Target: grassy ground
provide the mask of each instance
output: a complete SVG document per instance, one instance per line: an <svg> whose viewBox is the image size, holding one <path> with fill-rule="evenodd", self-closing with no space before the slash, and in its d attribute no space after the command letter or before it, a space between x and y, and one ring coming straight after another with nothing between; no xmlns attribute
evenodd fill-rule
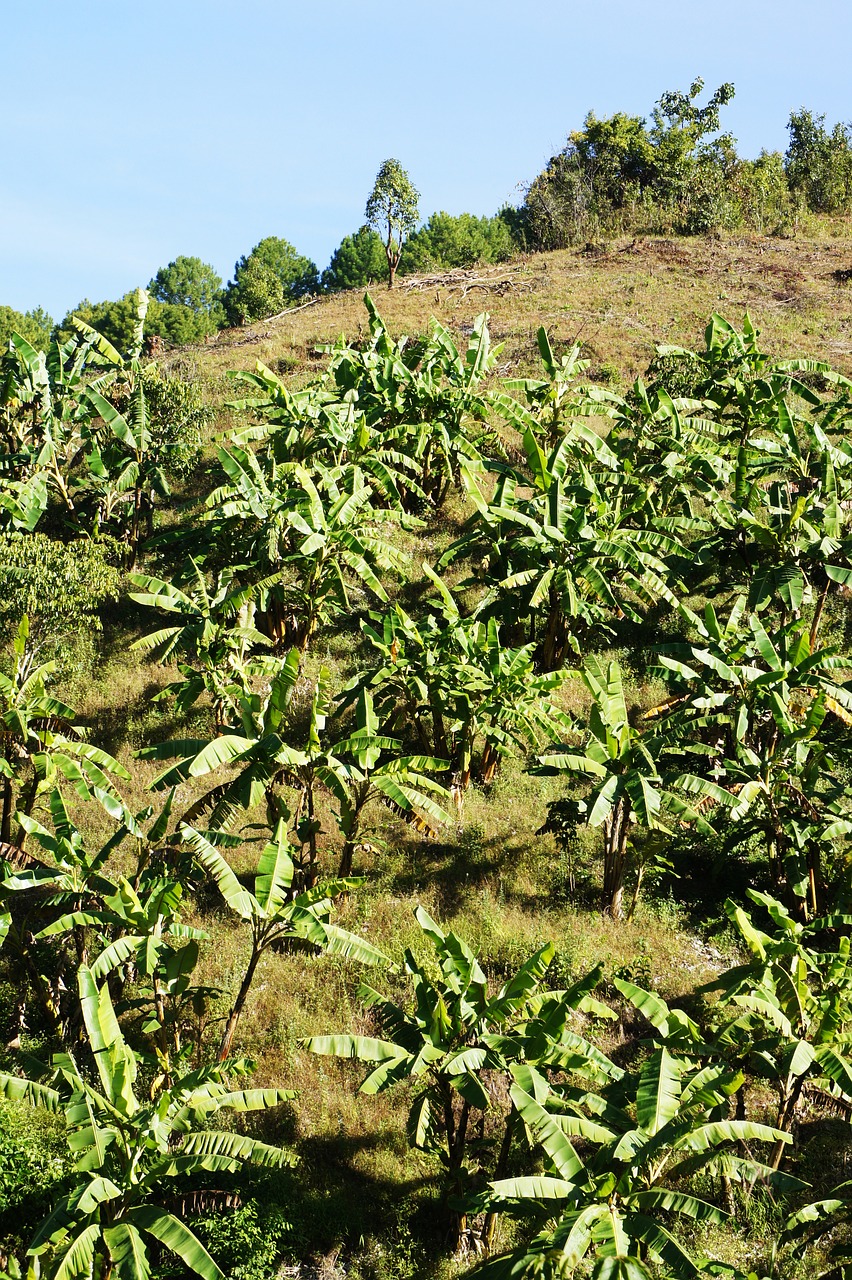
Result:
<svg viewBox="0 0 852 1280"><path fill-rule="evenodd" d="M501 372L515 377L536 360L535 333L543 323L557 344L581 342L597 379L629 385L648 366L657 343L696 345L714 310L737 322L748 309L771 352L819 355L844 372L852 372L852 284L838 282L834 274L852 267L852 226L842 220L833 225L837 236L815 240L741 236L723 239L641 237L612 242L605 247L533 255L501 268L490 268L481 275L493 285L506 280L505 293L456 285L426 291L407 286L404 276L392 293L377 285L372 293L393 334L424 332L431 316L463 333L483 309L490 313L493 338L504 343ZM217 382L230 369L251 369L257 359L297 379L322 365L315 348L344 334L352 338L367 327L360 291L350 291L250 329L226 331L197 357L202 370Z"/></svg>
<svg viewBox="0 0 852 1280"><path fill-rule="evenodd" d="M597 381L624 388L647 368L657 343L696 345L713 310L737 322L748 309L772 352L817 356L852 374L852 285L837 284L833 273L852 267L852 228L839 223L837 237L817 240L637 238L594 249L534 256L488 272L488 284L504 291L444 286L422 292L401 282L393 294L376 288L375 299L393 334L422 333L433 315L462 335L487 308L493 339L504 343L499 374L506 377L529 373L536 363L535 330L544 323L558 348L579 340ZM670 896L647 899L631 922L615 924L600 917L582 886L598 871L593 841L577 849L580 889L571 892L572 867L551 836L537 834L558 784L528 776L521 761L506 767L489 793L472 790L456 827L429 838L376 810L370 850L360 858L366 886L341 905L340 922L361 931L399 961L406 946L421 947L412 909L419 903L468 939L497 983L548 938L558 946L554 977L568 981L603 960L607 977L621 973L677 999L721 967L726 939L708 940L706 927ZM350 1064L308 1056L299 1045L306 1034L370 1030L370 1020L356 998L357 968L342 960L282 952L264 957L239 1028L235 1050L257 1059L257 1082L296 1089L299 1099L271 1120L266 1137L292 1143L301 1163L265 1186L266 1201L282 1205L290 1227L274 1226L286 1255L331 1276L338 1268L379 1280L436 1274L442 1239L435 1206L436 1162L409 1150L405 1137L406 1091L368 1098L357 1095L358 1073ZM158 767L133 758L139 747L186 732L166 704L151 701L169 675L128 648L144 626L141 614L122 608L108 619L97 673L72 676L62 691L91 726L95 738L131 769L130 803L141 808ZM213 345L172 355L171 362L199 373L220 410L215 431L226 432L232 418L223 401L235 392L225 373L262 361L299 384L323 367L315 349L343 333L352 338L367 327L360 293L347 293L246 330L224 332ZM225 993L206 1014L211 1038L240 975L248 946L245 934L211 902L197 914L213 939L204 954L202 978ZM358 645L354 629L319 636L307 671L327 662L340 686L351 672ZM442 520L408 541L412 564L437 558L465 514L459 500ZM823 1130L814 1134L813 1164L827 1184L843 1147ZM332 815L321 809L323 868L333 870L337 855ZM743 1207L743 1231L772 1227L771 1209ZM632 695L649 705L654 686L637 680ZM623 1020L612 1033L614 1046L636 1034ZM729 1231L722 1252L740 1255L745 1246ZM237 854L237 868L247 870L257 850L247 847ZM210 487L202 475L189 483L187 497ZM176 812L195 794L186 786L176 798ZM630 658L641 670L642 654Z"/></svg>

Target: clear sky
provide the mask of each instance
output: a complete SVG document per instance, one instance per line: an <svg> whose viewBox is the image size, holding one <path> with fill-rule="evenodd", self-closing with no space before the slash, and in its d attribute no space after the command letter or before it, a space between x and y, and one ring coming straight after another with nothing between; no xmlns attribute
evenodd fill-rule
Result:
<svg viewBox="0 0 852 1280"><path fill-rule="evenodd" d="M721 117L745 155L785 146L788 112L803 105L835 121L852 119L852 6L848 0L713 0L673 0L509 3L505 0L325 0L315 4L276 0L0 0L0 97L3 141L0 186L0 303L24 310L42 304L57 318L82 299L116 298L180 254L199 255L227 279L237 257L266 235L283 235L323 267L344 235L358 228L376 171L385 157L398 157L421 192L421 211L492 213L519 194L592 107L599 116L622 110L647 115L663 89L685 88L699 74L709 89L733 80L737 96Z"/></svg>

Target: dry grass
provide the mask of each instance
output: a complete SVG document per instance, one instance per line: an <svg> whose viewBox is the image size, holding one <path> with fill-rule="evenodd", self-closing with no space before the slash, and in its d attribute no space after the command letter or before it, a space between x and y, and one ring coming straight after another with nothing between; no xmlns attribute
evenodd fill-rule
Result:
<svg viewBox="0 0 852 1280"><path fill-rule="evenodd" d="M750 235L722 238L640 237L611 242L605 249L564 251L528 256L506 269L523 286L500 295L462 294L458 287L425 292L406 290L404 278L393 292L377 287L373 297L393 334L425 332L431 316L462 334L482 309L490 312L492 337L505 344L500 372L516 374L535 362L535 332L543 323L558 343L581 342L592 363L592 374L629 383L646 368L658 343L698 345L709 315L717 310L736 322L747 309L760 328L769 351L779 354L808 354L828 359L844 372L852 372L852 286L837 283L832 273L852 267L852 228L842 219L832 225L835 237L786 239ZM323 367L316 348L342 335L354 339L367 330L361 290L344 292L269 323L226 332L198 354L198 364L217 391L227 385L224 375L230 369L252 369L258 359L291 377L302 380Z"/></svg>

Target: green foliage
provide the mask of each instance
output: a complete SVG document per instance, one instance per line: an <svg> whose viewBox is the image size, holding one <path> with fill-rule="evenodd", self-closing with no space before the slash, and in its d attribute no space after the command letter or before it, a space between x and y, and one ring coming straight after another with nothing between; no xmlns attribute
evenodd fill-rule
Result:
<svg viewBox="0 0 852 1280"><path fill-rule="evenodd" d="M36 664L28 644L29 624L25 615L19 626L14 643L14 667L11 674L0 673L0 768L2 803L0 818L0 841L10 842L14 814L30 815L40 792L50 792L61 778L65 778L85 801L95 794L108 805L117 799L110 775L127 779L129 774L111 755L87 741L84 727L74 723L75 711L48 693L47 684L55 669L55 662Z"/></svg>
<svg viewBox="0 0 852 1280"><path fill-rule="evenodd" d="M162 454L165 468L169 473L185 479L193 473L198 463L206 431L213 420L214 410L206 403L201 385L192 375L191 371L164 372L160 366L152 363L143 372L147 411L150 419L154 445Z"/></svg>
<svg viewBox="0 0 852 1280"><path fill-rule="evenodd" d="M444 1167L445 1190L454 1213L456 1239L465 1231L465 1202L472 1189L471 1155L484 1160L483 1146L473 1139L475 1113L491 1111L492 1095L489 1086L494 1073L543 1085L546 1067L563 1067L594 1078L619 1071L570 1028L572 1010L610 1014L589 995L600 975L597 970L567 991L546 991L541 986L554 955L553 943L540 948L496 993L489 992L486 976L471 949L455 933L445 933L421 906L414 915L435 956L431 966L419 961L411 950L405 952L404 968L411 981L415 1005L413 1012L364 984L360 996L378 1022L384 1038L344 1035L310 1037L305 1044L312 1052L356 1059L371 1066L360 1092L377 1095L407 1079L417 1082L408 1117L409 1144L438 1154ZM516 1126L514 1110L501 1117L501 1144L493 1171L499 1178L505 1171ZM495 1225L493 1218L483 1227L483 1239L490 1246Z"/></svg>
<svg viewBox="0 0 852 1280"><path fill-rule="evenodd" d="M19 312L8 306L0 306L0 351L7 350L12 334L18 334L38 350L45 350L49 344L54 321L42 308L36 308L25 313Z"/></svg>
<svg viewBox="0 0 852 1280"><path fill-rule="evenodd" d="M849 958L849 937L842 937L831 951L823 951L821 943L826 927L847 921L820 920L806 926L796 922L781 904L766 895L749 890L752 900L768 912L775 930L770 935L758 928L747 912L728 899L725 908L751 959L724 973L701 990L721 992L715 1016L717 1043L725 1057L750 1065L757 1076L770 1079L778 1092L777 1128L788 1135L803 1091L809 1083L845 1097L852 1095L852 976ZM773 1168L779 1168L785 1144L778 1138L772 1160Z"/></svg>
<svg viewBox="0 0 852 1280"><path fill-rule="evenodd" d="M316 265L301 254L286 240L270 235L260 241L249 254L241 257L235 265L234 277L225 290L223 301L229 323L238 325L249 323L276 314L306 296L319 292L320 283Z"/></svg>
<svg viewBox="0 0 852 1280"><path fill-rule="evenodd" d="M287 1162L286 1152L245 1136L200 1128L221 1109L262 1110L286 1100L292 1095L278 1090L233 1090L222 1069L211 1067L197 1070L155 1090L147 1100L136 1092L137 1062L120 1029L107 985L99 987L91 970L84 964L78 970L78 991L83 1023L94 1059L97 1087L67 1053L56 1055L48 1084L0 1073L0 1095L65 1115L68 1146L77 1159L78 1178L72 1190L59 1198L30 1243L28 1257L46 1257L54 1280L83 1280L97 1267L112 1266L123 1280L146 1280L151 1271L145 1237L178 1256L188 1270L206 1280L223 1280L224 1275L193 1232L160 1202L171 1179L186 1179L203 1172L232 1173L248 1164L275 1165ZM231 1064L231 1076L239 1074L239 1064Z"/></svg>
<svg viewBox="0 0 852 1280"><path fill-rule="evenodd" d="M788 124L789 142L784 162L787 177L791 191L802 199L808 209L822 213L847 213L852 207L852 128L847 124L838 124L829 132L825 126L825 116L803 109L791 113Z"/></svg>
<svg viewBox="0 0 852 1280"><path fill-rule="evenodd" d="M322 274L322 288L328 291L332 291L369 286L384 274L387 265L383 243L377 232L368 226L362 226L355 234L344 237L332 256L329 266Z"/></svg>
<svg viewBox="0 0 852 1280"><path fill-rule="evenodd" d="M120 548L110 539L98 541L82 539L67 543L56 541L42 533L27 534L13 532L0 534L0 615L7 624L17 626L25 614L29 616L32 635L42 641L67 637L86 617L90 626L100 630L98 611L102 605L118 598L121 577L118 566Z"/></svg>
<svg viewBox="0 0 852 1280"><path fill-rule="evenodd" d="M464 616L457 600L434 572L424 564L425 576L438 588L439 596L429 602L425 616L418 624L398 605L380 620L380 626L363 625L364 634L379 658L351 682L350 690L373 691L383 713L399 732L415 733L425 749L448 759L458 808L474 773L486 786L494 781L501 758L557 735L567 722L554 708L551 697L564 678L558 673L535 673L532 644L515 650L502 643L497 623ZM343 705L355 695L350 691Z"/></svg>
<svg viewBox="0 0 852 1280"><path fill-rule="evenodd" d="M226 1275L233 1280L266 1280L276 1274L283 1246L293 1232L284 1209L251 1198L237 1207L192 1221L193 1229L216 1258Z"/></svg>
<svg viewBox="0 0 852 1280"><path fill-rule="evenodd" d="M14 1248L22 1250L41 1219L48 1213L73 1165L66 1150L63 1127L56 1116L46 1111L34 1112L27 1105L2 1100L0 1104L0 1238L14 1243Z"/></svg>
<svg viewBox="0 0 852 1280"><path fill-rule="evenodd" d="M225 318L221 298L223 282L213 268L196 257L180 256L159 271L147 286L151 297L161 303L187 308L197 316L205 334L212 333L224 324Z"/></svg>
<svg viewBox="0 0 852 1280"><path fill-rule="evenodd" d="M399 266L405 241L417 224L419 193L413 185L407 172L396 159L391 158L384 161L381 165L365 208L365 220L380 236L384 245L388 272L388 287L393 288L396 272Z"/></svg>
<svg viewBox="0 0 852 1280"><path fill-rule="evenodd" d="M687 92L667 91L660 97L653 112L650 127L643 118L620 113L600 121L591 111L582 130L570 133L565 149L553 158L527 190L525 206L527 233L537 248L560 248L597 235L639 225L651 215L657 224L649 229L699 232L736 220L737 211L729 206L728 183L736 158L730 135L718 135L720 109L735 96L732 84L722 84L703 107L696 105L705 85L698 77Z"/></svg>
<svg viewBox="0 0 852 1280"><path fill-rule="evenodd" d="M120 351L127 351L132 345L137 319L137 291L131 290L119 300L93 303L85 299L66 315L57 327L57 333L61 340L67 340L74 332L74 317L78 317L105 337ZM207 334L213 332L216 326L207 312L186 305L151 297L146 320L146 334L149 338L156 335L172 346L182 346L202 342Z"/></svg>
<svg viewBox="0 0 852 1280"><path fill-rule="evenodd" d="M603 829L604 851L603 908L615 919L621 918L624 884L632 842L631 828L636 825L647 831L671 835L676 825L695 824L706 834L712 830L696 810L686 803L683 787L715 797L712 783L685 782L665 767L666 738L651 728L643 733L631 724L618 663L604 664L593 658L587 660L581 677L592 697L586 741L579 751L566 744L541 757L538 772L558 771L583 776L591 780L591 793L575 802L576 819ZM642 868L640 863L637 875L632 912L641 886Z"/></svg>
<svg viewBox="0 0 852 1280"><path fill-rule="evenodd" d="M224 1029L218 1055L220 1062L228 1058L241 1014L260 959L269 948L285 938L293 938L367 964L386 963L385 955L363 939L329 921L334 897L359 885L361 881L351 877L313 884L299 893L292 847L287 840L285 822L279 819L271 840L264 849L257 866L253 893L244 887L215 845L204 834L183 826L181 834L200 863L211 876L231 910L250 924L252 941L251 954Z"/></svg>
<svg viewBox="0 0 852 1280"><path fill-rule="evenodd" d="M524 1122L530 1143L540 1147L545 1157L545 1175L497 1180L491 1186L498 1206L526 1216L533 1207L543 1228L529 1243L481 1268L484 1277L553 1276L575 1272L585 1258L600 1260L595 1276L619 1275L651 1280L659 1263L674 1280L689 1280L699 1274L699 1265L677 1237L678 1227L691 1222L721 1223L727 1215L709 1200L679 1187L698 1171L725 1171L725 1176L749 1186L758 1175L772 1181L772 1172L753 1158L735 1155L737 1142L786 1140L778 1130L753 1122L727 1119L728 1101L742 1079L721 1065L701 1068L675 1057L662 1045L628 1073L614 1069L603 1087L591 1092L569 1083L526 1089L516 1081L511 1088L512 1100ZM803 1184L786 1176L776 1175L775 1183L786 1190Z"/></svg>
<svg viewBox="0 0 852 1280"><path fill-rule="evenodd" d="M455 216L440 212L433 214L423 226L409 235L404 248L400 266L402 272L422 272L431 270L473 266L478 263L502 262L510 257L514 248L510 229L501 217L478 217L465 213Z"/></svg>

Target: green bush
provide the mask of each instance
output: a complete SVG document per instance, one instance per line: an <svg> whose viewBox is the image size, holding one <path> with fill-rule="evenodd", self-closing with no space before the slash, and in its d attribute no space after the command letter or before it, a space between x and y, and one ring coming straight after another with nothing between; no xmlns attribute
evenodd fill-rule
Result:
<svg viewBox="0 0 852 1280"><path fill-rule="evenodd" d="M191 474L198 462L203 444L204 433L214 417L214 410L205 403L201 386L195 378L163 371L158 365L152 364L145 369L145 397L155 445L161 453L167 470L173 475L184 478Z"/></svg>
<svg viewBox="0 0 852 1280"><path fill-rule="evenodd" d="M192 1221L192 1226L227 1276L234 1280L267 1280L276 1274L284 1243L290 1232L290 1224L282 1208L276 1204L265 1204L250 1199L239 1207Z"/></svg>
<svg viewBox="0 0 852 1280"><path fill-rule="evenodd" d="M72 317L77 316L106 337L122 353L127 352L132 344L138 305L135 291L130 291L119 300L91 303L87 298L67 313L56 329L57 335L63 340L75 333ZM158 336L171 346L180 346L200 343L212 330L210 316L182 304L160 301L155 297L150 297L145 324L145 336Z"/></svg>
<svg viewBox="0 0 852 1280"><path fill-rule="evenodd" d="M362 226L356 233L345 237L332 256L329 266L322 274L322 288L329 291L364 287L384 277L387 272L386 254L381 239L376 231L367 226Z"/></svg>
<svg viewBox="0 0 852 1280"><path fill-rule="evenodd" d="M810 211L820 213L847 213L852 207L852 125L836 124L830 132L825 128L825 115L816 115L803 108L791 113L788 124L790 139L784 162L790 191L801 196Z"/></svg>
<svg viewBox="0 0 852 1280"><path fill-rule="evenodd" d="M10 533L0 534L0 619L11 632L25 613L30 617L31 634L42 640L57 640L68 633L101 628L97 612L104 603L118 598L121 578L119 569L120 549L112 539L81 539L68 543L54 540L42 533Z"/></svg>
<svg viewBox="0 0 852 1280"><path fill-rule="evenodd" d="M277 313L306 296L320 292L320 283L317 268L311 260L299 254L293 245L281 238L270 236L259 242L248 255L241 257L235 266L234 278L228 285L224 295L224 305L228 320L233 325L249 323Z"/></svg>
<svg viewBox="0 0 852 1280"><path fill-rule="evenodd" d="M60 1185L73 1166L66 1147L63 1121L45 1110L36 1111L27 1105L0 1101L0 1235L4 1249L14 1253L23 1253L37 1225L52 1208Z"/></svg>
<svg viewBox="0 0 852 1280"><path fill-rule="evenodd" d="M8 306L0 306L0 353L6 350L13 334L17 334L37 349L46 350L54 323L51 317L41 308L36 308L25 313L21 313Z"/></svg>
<svg viewBox="0 0 852 1280"><path fill-rule="evenodd" d="M425 225L409 237L404 247L400 268L401 272L412 272L469 267L477 263L503 262L511 256L513 248L511 231L505 220L500 217L477 217L468 213L453 216L444 212L438 212L431 215Z"/></svg>

